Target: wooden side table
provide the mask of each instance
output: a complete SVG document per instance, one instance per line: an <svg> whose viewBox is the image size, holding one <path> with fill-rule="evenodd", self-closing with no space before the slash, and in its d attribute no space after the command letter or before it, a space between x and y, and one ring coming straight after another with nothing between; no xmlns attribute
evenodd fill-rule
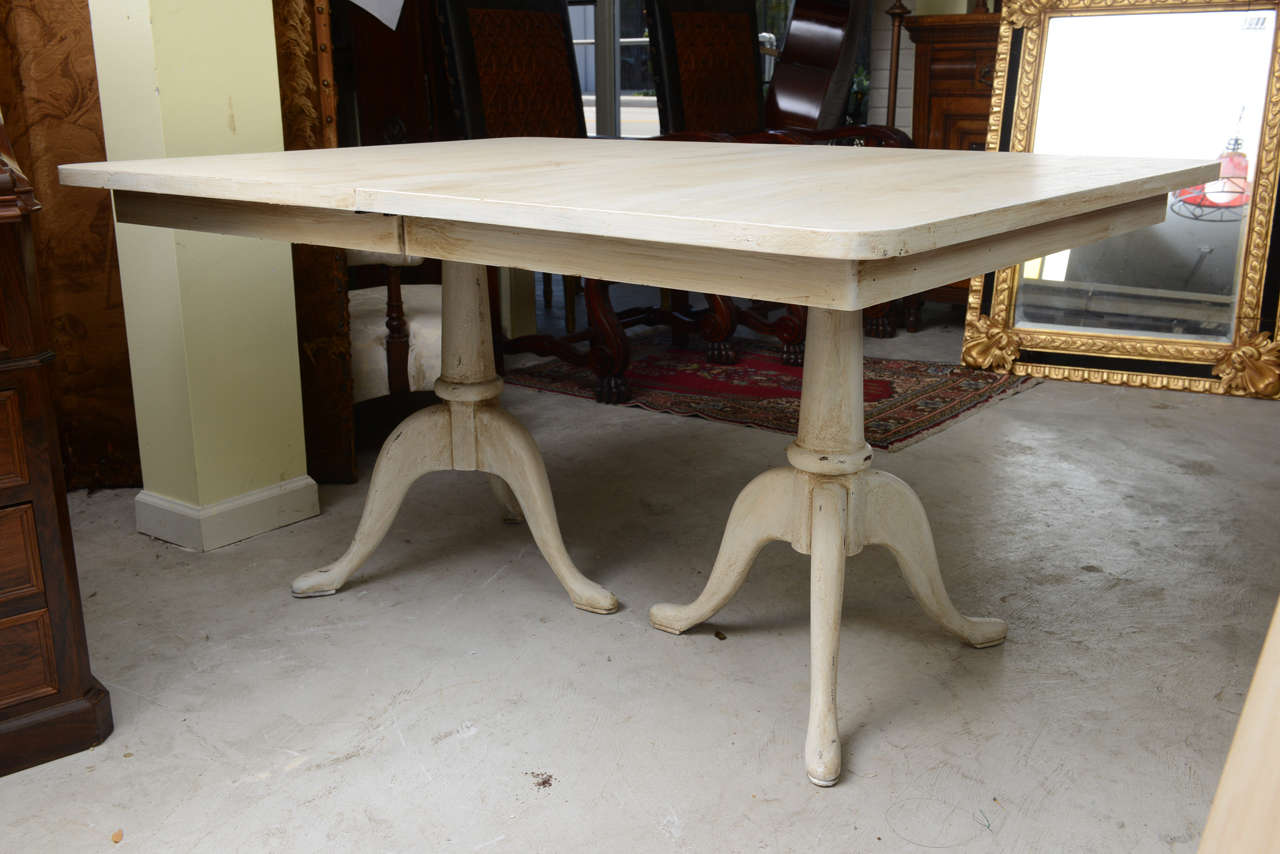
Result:
<svg viewBox="0 0 1280 854"><path fill-rule="evenodd" d="M904 17L903 23L916 47L913 88L913 139L919 148L985 151L1000 15L976 13ZM919 331L922 303L928 301L963 305L968 298L969 280L965 278L904 299L906 328L912 332Z"/></svg>
<svg viewBox="0 0 1280 854"><path fill-rule="evenodd" d="M53 357L45 338L35 274L29 215L39 208L28 181L13 163L11 147L0 125L0 235L0 776L97 745L108 736L113 726L108 694L90 672L49 375Z"/></svg>

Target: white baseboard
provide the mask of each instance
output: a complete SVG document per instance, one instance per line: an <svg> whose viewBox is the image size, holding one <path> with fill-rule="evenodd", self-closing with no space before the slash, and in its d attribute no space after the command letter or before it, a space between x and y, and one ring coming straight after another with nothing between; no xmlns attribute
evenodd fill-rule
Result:
<svg viewBox="0 0 1280 854"><path fill-rule="evenodd" d="M136 527L139 532L197 551L207 551L312 517L319 513L317 484L306 475L204 506L193 505L142 490L135 498Z"/></svg>

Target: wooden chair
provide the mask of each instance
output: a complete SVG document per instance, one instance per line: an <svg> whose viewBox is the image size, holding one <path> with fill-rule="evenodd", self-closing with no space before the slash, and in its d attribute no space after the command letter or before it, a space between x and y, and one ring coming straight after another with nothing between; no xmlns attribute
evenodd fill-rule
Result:
<svg viewBox="0 0 1280 854"><path fill-rule="evenodd" d="M439 0L447 56L455 94L455 107L467 138L522 136L559 137L586 137L586 126L566 0ZM599 378L597 401L622 402L630 397L624 377L629 358L626 336L610 306L606 282L586 278L583 283L589 326L560 338L543 333L505 340L495 322L495 347L502 353L530 352L541 355L553 355L571 363L590 366ZM491 289L496 290L497 270L490 268Z"/></svg>
<svg viewBox="0 0 1280 854"><path fill-rule="evenodd" d="M842 126L855 68L856 50L868 25L860 3L843 0L797 0L786 39L767 88L763 82L755 0L645 0L662 138L793 144L829 144L912 147L911 138L896 129L882 126ZM707 342L709 361L730 362L737 360L730 339L739 324L782 341L784 362L801 364L806 313L802 307L790 306L776 320L769 317L778 307L759 303L741 307L728 297L707 296L708 312L699 319L698 328ZM867 328L875 334L891 308L886 304L864 312Z"/></svg>

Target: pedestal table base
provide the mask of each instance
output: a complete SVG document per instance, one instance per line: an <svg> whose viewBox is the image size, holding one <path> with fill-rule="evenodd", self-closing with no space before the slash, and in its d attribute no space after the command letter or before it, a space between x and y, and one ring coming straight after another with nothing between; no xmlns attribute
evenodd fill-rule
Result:
<svg viewBox="0 0 1280 854"><path fill-rule="evenodd" d="M377 547L389 529L410 485L424 474L444 470L481 471L490 474L492 486L510 521L525 518L537 545L577 608L596 613L610 613L618 609L617 599L604 588L582 575L570 559L561 537L545 466L530 433L497 403L502 384L494 369L487 285L483 266L444 262L442 374L434 390L445 403L419 411L400 424L384 444L376 462L362 516L353 540L345 554L332 564L299 576L292 584L293 594L301 598L334 594Z"/></svg>
<svg viewBox="0 0 1280 854"><path fill-rule="evenodd" d="M811 654L811 693L804 761L810 781L820 786L832 786L839 778L842 760L836 713L836 673L846 557L858 554L869 543L890 548L914 597L932 618L977 648L1002 643L1008 630L1004 620L965 618L951 603L942 580L928 520L918 497L900 478L868 468L872 453L863 438L861 313L811 310L808 323L807 352L798 436L787 452L793 467L773 469L756 477L740 494L731 511L718 556L702 593L688 605L658 604L649 611L653 627L677 634L712 617L739 589L760 549L769 541L784 541L811 558L810 632Z"/></svg>

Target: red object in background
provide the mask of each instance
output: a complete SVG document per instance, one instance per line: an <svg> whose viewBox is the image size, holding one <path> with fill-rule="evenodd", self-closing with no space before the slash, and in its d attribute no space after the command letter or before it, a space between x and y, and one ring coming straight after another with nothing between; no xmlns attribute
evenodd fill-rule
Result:
<svg viewBox="0 0 1280 854"><path fill-rule="evenodd" d="M1175 191L1170 208L1173 212L1186 218L1221 222L1241 220L1243 209L1251 199L1251 186L1248 180L1249 166L1247 156L1240 150L1242 146L1240 138L1234 137L1228 143L1227 149L1219 157L1220 169L1219 178L1211 182Z"/></svg>

